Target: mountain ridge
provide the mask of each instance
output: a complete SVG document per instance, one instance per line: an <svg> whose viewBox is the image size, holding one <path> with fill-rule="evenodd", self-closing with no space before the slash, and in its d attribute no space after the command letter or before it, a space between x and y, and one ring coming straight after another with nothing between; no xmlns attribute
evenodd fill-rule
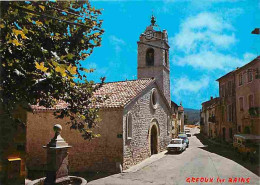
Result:
<svg viewBox="0 0 260 185"><path fill-rule="evenodd" d="M200 110L191 108L184 108L184 113L186 116L188 120L187 119L187 124L195 124L200 121Z"/></svg>

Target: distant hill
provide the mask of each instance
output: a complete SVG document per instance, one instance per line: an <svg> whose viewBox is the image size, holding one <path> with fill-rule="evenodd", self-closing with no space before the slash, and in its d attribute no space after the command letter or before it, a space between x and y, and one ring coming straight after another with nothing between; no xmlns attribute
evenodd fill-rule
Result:
<svg viewBox="0 0 260 185"><path fill-rule="evenodd" d="M187 117L188 115L188 124L194 124L200 121L200 110L188 108L184 108L184 113Z"/></svg>

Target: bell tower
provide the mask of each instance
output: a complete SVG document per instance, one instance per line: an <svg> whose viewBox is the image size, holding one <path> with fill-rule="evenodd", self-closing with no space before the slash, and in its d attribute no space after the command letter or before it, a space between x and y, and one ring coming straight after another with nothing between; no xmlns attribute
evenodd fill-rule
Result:
<svg viewBox="0 0 260 185"><path fill-rule="evenodd" d="M151 25L147 26L146 30L141 34L137 43L138 45L138 65L137 69L138 73L138 79L143 78L155 78L158 85L160 89L164 94L170 106L171 99L170 101L170 74L169 53L168 36L166 30L161 31L159 27L155 24L156 22L155 18L153 15L151 18Z"/></svg>

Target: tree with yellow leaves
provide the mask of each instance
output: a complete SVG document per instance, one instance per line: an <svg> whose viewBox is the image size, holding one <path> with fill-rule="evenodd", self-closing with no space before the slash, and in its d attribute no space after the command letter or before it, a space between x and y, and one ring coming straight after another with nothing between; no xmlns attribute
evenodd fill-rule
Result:
<svg viewBox="0 0 260 185"><path fill-rule="evenodd" d="M48 107L54 106L59 100L68 103L68 108L56 111L55 115L60 118L70 117L71 128L78 129L86 140L95 137L91 130L98 118L98 109L90 106L93 101L100 101L91 99L93 92L103 84L104 78L101 79L101 83L95 85L93 81L87 81L86 76L86 72L92 72L93 70L84 69L82 65L87 57L92 53L94 48L101 45L101 37L104 31L101 27L103 21L99 19L101 11L92 7L88 1L59 1L55 2L45 1L35 1L13 2L1 2L1 16L0 20L1 38L1 63L0 68L1 76L0 81L1 101L4 111L11 116L17 105L21 106L27 110L30 110L30 105L38 105Z"/></svg>

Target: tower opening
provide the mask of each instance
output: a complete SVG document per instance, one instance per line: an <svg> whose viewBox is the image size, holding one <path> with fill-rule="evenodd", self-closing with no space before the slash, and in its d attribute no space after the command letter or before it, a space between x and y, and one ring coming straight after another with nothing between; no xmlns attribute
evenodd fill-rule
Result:
<svg viewBox="0 0 260 185"><path fill-rule="evenodd" d="M147 78L155 78L156 81L161 91L164 95L170 105L171 104L170 95L170 71L169 54L168 35L166 30L161 31L160 29L155 29L158 27L155 23L155 17L153 16L151 20L151 25L147 26L145 31L141 34L137 43L138 45L138 63L137 67L138 73L138 79Z"/></svg>
<svg viewBox="0 0 260 185"><path fill-rule="evenodd" d="M146 65L149 66L154 66L154 49L153 48L149 48L148 50L147 48L146 57Z"/></svg>

